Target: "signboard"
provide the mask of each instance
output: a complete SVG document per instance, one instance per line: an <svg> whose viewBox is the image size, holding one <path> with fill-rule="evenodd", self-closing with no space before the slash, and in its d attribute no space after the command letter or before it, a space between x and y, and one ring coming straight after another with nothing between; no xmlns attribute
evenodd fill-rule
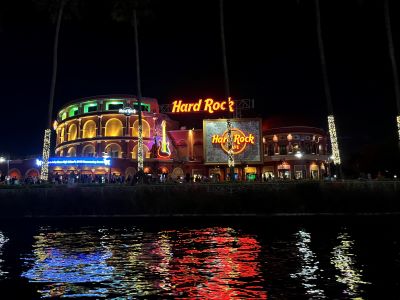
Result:
<svg viewBox="0 0 400 300"><path fill-rule="evenodd" d="M55 165L59 166L64 165L84 165L105 166L110 166L111 162L110 158L104 158L84 157L51 157L53 158L49 158L48 163L50 165ZM37 159L35 163L39 166L41 166L42 162L41 160Z"/></svg>
<svg viewBox="0 0 400 300"><path fill-rule="evenodd" d="M222 101L216 101L211 98L204 99L200 99L195 103L185 103L181 100L177 100L173 101L172 106L172 113L180 113L201 112L205 112L211 114L215 112L234 112L234 108L235 104L233 100L229 96L228 100Z"/></svg>
<svg viewBox="0 0 400 300"><path fill-rule="evenodd" d="M232 147L234 156L235 164L246 163L262 163L262 148L261 119L231 119L232 127L232 139L233 143ZM203 136L204 158L205 164L227 164L227 154L228 150L227 141L228 139L226 119L210 119L206 120L203 120Z"/></svg>
<svg viewBox="0 0 400 300"><path fill-rule="evenodd" d="M136 110L130 107L125 107L120 109L119 108L119 113L122 114L127 115L125 116L129 116L133 114L136 114Z"/></svg>

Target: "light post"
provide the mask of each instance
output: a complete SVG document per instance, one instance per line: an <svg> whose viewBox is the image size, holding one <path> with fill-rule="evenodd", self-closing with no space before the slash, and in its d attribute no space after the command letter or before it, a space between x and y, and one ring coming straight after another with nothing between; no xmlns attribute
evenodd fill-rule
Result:
<svg viewBox="0 0 400 300"><path fill-rule="evenodd" d="M156 124L157 118L156 113L153 113L153 118L152 116L154 129L153 132L154 132L153 137L155 138L157 137L157 133Z"/></svg>
<svg viewBox="0 0 400 300"><path fill-rule="evenodd" d="M7 163L7 167L6 176L8 176L9 170L9 162L10 160L2 156L0 158L0 163L8 162Z"/></svg>
<svg viewBox="0 0 400 300"><path fill-rule="evenodd" d="M108 152L103 152L102 158L103 157L105 159L106 159L111 157ZM109 170L108 178L108 182L110 185L111 175L111 165L110 163Z"/></svg>

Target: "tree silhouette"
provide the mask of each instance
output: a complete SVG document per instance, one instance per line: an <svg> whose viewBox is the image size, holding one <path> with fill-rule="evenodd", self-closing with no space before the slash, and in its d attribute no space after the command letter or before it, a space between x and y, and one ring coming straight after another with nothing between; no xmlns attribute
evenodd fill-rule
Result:
<svg viewBox="0 0 400 300"><path fill-rule="evenodd" d="M141 82L140 69L139 41L138 34L138 18L141 17L142 18L150 15L149 5L150 1L148 0L115 0L114 3L111 15L114 20L118 22L125 22L131 25L134 30L135 48L136 70L136 75L137 81L136 85L137 89L138 111L138 172L142 172L144 168L143 145L142 109L141 107L142 101Z"/></svg>

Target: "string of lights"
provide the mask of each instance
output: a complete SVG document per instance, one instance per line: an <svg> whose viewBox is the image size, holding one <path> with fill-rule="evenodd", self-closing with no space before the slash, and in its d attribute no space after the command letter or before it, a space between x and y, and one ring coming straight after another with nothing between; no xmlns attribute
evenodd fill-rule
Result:
<svg viewBox="0 0 400 300"><path fill-rule="evenodd" d="M398 132L399 142L400 140L400 116L399 114L396 118L397 122L397 126Z"/></svg>
<svg viewBox="0 0 400 300"><path fill-rule="evenodd" d="M50 152L51 133L51 129L46 129L45 132L43 145L42 162L41 172L40 176L41 180L46 181L48 180L48 164Z"/></svg>
<svg viewBox="0 0 400 300"><path fill-rule="evenodd" d="M139 123L138 130L138 171L143 171L144 167L143 150L143 129L142 124Z"/></svg>
<svg viewBox="0 0 400 300"><path fill-rule="evenodd" d="M227 131L228 137L227 141L228 149L228 167L234 167L235 164L234 159L232 147L233 143L232 136L232 124L230 119L227 119Z"/></svg>
<svg viewBox="0 0 400 300"><path fill-rule="evenodd" d="M337 138L335 122L334 117L333 115L328 115L328 123L330 138L331 142L332 152L333 161L335 165L340 165L341 163L339 147Z"/></svg>

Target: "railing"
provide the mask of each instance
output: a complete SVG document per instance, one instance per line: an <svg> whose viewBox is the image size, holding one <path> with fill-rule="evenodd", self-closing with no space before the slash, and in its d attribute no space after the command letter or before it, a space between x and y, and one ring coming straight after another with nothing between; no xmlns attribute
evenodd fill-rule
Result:
<svg viewBox="0 0 400 300"><path fill-rule="evenodd" d="M329 155L317 154L304 154L303 153L301 157L296 157L294 153L293 154L279 155L281 154L272 155L272 156L265 154L264 157L264 162L273 161L281 161L283 160L288 161L295 160L293 161L310 160L321 160L328 161L330 156Z"/></svg>

